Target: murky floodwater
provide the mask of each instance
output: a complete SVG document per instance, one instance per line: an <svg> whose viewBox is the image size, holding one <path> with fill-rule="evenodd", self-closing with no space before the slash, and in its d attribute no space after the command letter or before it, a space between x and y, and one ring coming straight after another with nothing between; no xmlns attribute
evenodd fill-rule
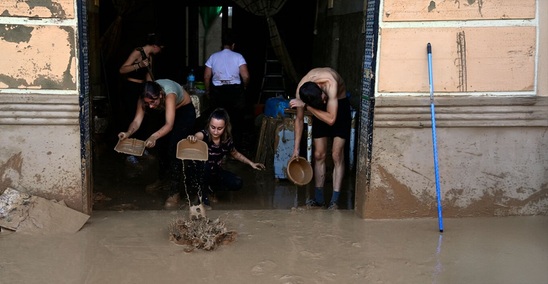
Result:
<svg viewBox="0 0 548 284"><path fill-rule="evenodd" d="M229 229L238 232L236 241L212 251L196 250L190 253L184 252L184 248L169 241L167 227L170 221L187 213L183 211L96 211L80 232L70 235L46 236L32 236L6 232L0 233L0 283L255 283L506 283L548 283L548 216L445 219L445 230L443 234L438 233L437 219L365 220L357 218L352 210L328 211L324 210L213 210L208 212L208 218L223 218Z"/></svg>

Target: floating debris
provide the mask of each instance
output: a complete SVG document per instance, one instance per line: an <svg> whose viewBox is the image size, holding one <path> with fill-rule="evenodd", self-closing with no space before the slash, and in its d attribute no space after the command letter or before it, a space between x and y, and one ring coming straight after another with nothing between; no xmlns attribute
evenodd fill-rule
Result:
<svg viewBox="0 0 548 284"><path fill-rule="evenodd" d="M220 245L228 244L236 240L237 232L228 230L225 223L218 218L214 220L209 219L203 216L192 216L188 219L180 217L172 221L169 226L170 240L176 244L186 246L185 251L190 252L196 249L201 249L209 251L216 249Z"/></svg>

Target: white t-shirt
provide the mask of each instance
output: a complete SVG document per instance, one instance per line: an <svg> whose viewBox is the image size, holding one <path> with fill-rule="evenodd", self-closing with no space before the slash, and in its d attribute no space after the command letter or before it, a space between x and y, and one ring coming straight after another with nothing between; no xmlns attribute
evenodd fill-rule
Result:
<svg viewBox="0 0 548 284"><path fill-rule="evenodd" d="M208 59L205 64L208 67L212 69L212 82L214 86L238 84L241 84L239 69L240 66L246 64L244 57L239 53L233 51L227 48L220 51L212 54Z"/></svg>

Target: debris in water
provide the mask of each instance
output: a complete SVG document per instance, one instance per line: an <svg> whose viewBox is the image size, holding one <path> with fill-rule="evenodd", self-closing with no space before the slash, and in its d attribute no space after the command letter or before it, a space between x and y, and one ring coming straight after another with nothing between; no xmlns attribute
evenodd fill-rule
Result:
<svg viewBox="0 0 548 284"><path fill-rule="evenodd" d="M209 219L203 216L191 216L189 220L181 217L173 220L169 226L170 240L176 244L186 246L185 252L191 252L196 248L211 251L218 247L219 245L228 244L236 240L237 232L228 230L225 223L218 218L214 220Z"/></svg>

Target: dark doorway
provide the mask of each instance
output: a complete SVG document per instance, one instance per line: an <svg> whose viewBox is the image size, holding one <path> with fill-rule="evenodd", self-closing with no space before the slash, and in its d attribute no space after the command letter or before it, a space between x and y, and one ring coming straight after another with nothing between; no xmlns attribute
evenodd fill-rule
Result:
<svg viewBox="0 0 548 284"><path fill-rule="evenodd" d="M132 49L141 45L144 35L151 32L158 32L165 38L166 48L158 55L155 67L155 77L172 79L184 85L189 69L197 70L196 81L202 80L203 66L196 65L198 51L189 49L198 48L188 40L195 40L194 31L188 29L196 26L188 24L189 19L197 19L196 15L187 14L184 9L176 8L161 1L134 1L139 3L123 15L108 1L100 1L98 33L102 43L109 42L108 31L112 24L122 16L119 39L107 54L104 49L98 50L101 60L101 100L93 100L96 120L93 138L93 174L94 210L162 210L167 193L161 191L145 191L146 185L155 182L157 175L157 165L153 150L135 160L128 160L125 154L117 153L113 149L117 142L117 132L126 130L128 125L120 125L117 115L119 108L120 77L118 69ZM254 110L260 91L262 78L264 74L265 53L269 45L269 32L264 18L251 14L229 1L206 1L208 5L230 5L233 9L231 28L237 36L237 49L246 59L252 80L246 94L246 130L244 142L236 148L250 159L254 159L261 124ZM239 162L228 159L225 166L244 178L244 187L241 191L217 194L218 202L213 204L214 209L286 209L305 204L313 183L306 187L298 187L286 180L275 180L271 164L266 171L258 172ZM297 72L302 74L311 69L314 32L316 1L288 1L279 13L274 17ZM354 176L349 170L344 183L340 209L353 209ZM287 78L287 95L292 97L296 83ZM203 128L205 114L197 120L196 129ZM187 10L193 13L199 11L197 6ZM331 193L326 180L326 195ZM97 125L102 125L102 129L97 129ZM310 8L302 9L303 5Z"/></svg>

